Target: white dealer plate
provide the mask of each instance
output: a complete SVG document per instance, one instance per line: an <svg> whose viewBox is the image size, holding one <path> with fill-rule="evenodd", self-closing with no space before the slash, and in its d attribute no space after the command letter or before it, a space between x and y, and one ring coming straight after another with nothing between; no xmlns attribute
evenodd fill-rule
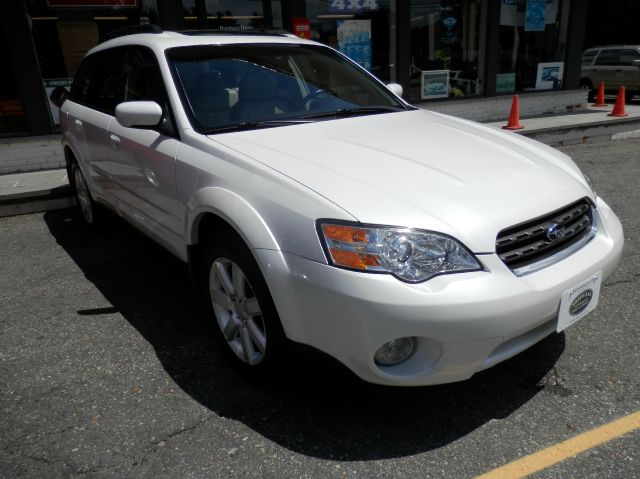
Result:
<svg viewBox="0 0 640 479"><path fill-rule="evenodd" d="M601 270L587 280L568 290L563 293L561 301L557 327L557 332L562 331L585 316L597 306L602 278L602 272Z"/></svg>

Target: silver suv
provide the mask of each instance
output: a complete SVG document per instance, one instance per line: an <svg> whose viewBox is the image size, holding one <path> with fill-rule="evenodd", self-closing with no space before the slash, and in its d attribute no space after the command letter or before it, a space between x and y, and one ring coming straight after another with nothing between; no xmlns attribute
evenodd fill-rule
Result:
<svg viewBox="0 0 640 479"><path fill-rule="evenodd" d="M603 82L608 93L616 93L620 86L626 87L626 100L630 101L634 95L640 93L640 44L631 46L606 46L590 48L583 53L582 62L582 70L580 82L581 88L590 89L592 96L599 84Z"/></svg>

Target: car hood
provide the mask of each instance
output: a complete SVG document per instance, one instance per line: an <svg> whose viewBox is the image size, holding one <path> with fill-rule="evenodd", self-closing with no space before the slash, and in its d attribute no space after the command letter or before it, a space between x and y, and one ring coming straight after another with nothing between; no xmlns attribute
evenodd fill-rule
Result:
<svg viewBox="0 0 640 479"><path fill-rule="evenodd" d="M212 135L211 139L254 159L297 181L338 205L360 222L418 228L442 232L455 237L476 253L495 251L495 236L502 229L545 214L591 194L579 170L567 156L551 148L521 136L462 120L422 110L330 120L291 126Z"/></svg>

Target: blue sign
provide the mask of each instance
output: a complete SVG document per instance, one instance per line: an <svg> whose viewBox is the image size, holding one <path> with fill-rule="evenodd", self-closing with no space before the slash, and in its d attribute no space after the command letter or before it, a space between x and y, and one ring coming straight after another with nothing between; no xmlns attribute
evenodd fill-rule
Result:
<svg viewBox="0 0 640 479"><path fill-rule="evenodd" d="M369 71L372 66L371 29L371 20L345 20L337 22L338 50Z"/></svg>
<svg viewBox="0 0 640 479"><path fill-rule="evenodd" d="M525 18L525 31L545 31L545 24L547 4L547 0L527 0Z"/></svg>

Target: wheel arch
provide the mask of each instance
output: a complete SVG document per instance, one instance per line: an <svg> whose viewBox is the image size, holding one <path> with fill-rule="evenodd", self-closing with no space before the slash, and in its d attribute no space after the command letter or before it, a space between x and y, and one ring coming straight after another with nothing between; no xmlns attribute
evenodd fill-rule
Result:
<svg viewBox="0 0 640 479"><path fill-rule="evenodd" d="M219 231L233 234L243 241L249 249L261 248L279 250L280 248L276 239L259 213L244 198L229 190L218 187L208 187L196 192L188 202L185 234L187 247L191 249L196 248L209 236Z"/></svg>

